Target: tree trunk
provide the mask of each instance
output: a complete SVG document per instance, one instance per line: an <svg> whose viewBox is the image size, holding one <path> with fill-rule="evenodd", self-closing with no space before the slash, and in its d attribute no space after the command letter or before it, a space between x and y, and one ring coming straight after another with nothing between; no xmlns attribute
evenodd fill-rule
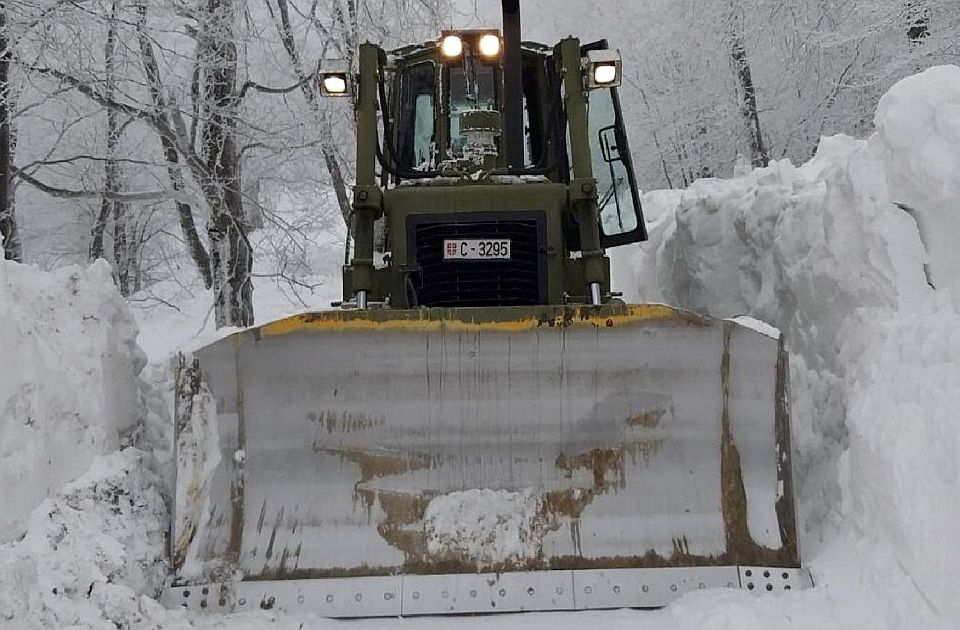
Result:
<svg viewBox="0 0 960 630"><path fill-rule="evenodd" d="M11 185L12 167L12 126L10 100L11 91L10 78L10 69L12 57L11 40L8 33L6 0L0 0L0 232L3 242L4 259L22 262L22 251Z"/></svg>
<svg viewBox="0 0 960 630"><path fill-rule="evenodd" d="M907 36L910 43L911 47L917 47L923 44L930 34L930 13L929 8L925 5L924 0L907 0L904 6L904 10L907 24Z"/></svg>
<svg viewBox="0 0 960 630"><path fill-rule="evenodd" d="M113 201L113 224L114 232L113 239L114 273L119 291L125 297L131 295L131 283L130 278L131 256L130 248L132 240L129 235L128 224L130 217L128 204L118 201Z"/></svg>
<svg viewBox="0 0 960 630"><path fill-rule="evenodd" d="M213 287L213 282L210 257L197 231L194 219L192 206L177 199L176 204L180 226L189 253L207 290ZM179 163L179 156L177 150L169 140L161 137L161 142L166 159L168 176L173 190L179 192L184 190L184 182L182 173Z"/></svg>
<svg viewBox="0 0 960 630"><path fill-rule="evenodd" d="M340 164L329 138L321 141L321 150L328 173L338 201L338 205L344 222L349 226L352 207ZM306 76L304 72L301 58L296 46L291 25L287 0L277 0L279 19L278 28L284 48L292 64L298 80L303 80ZM320 111L318 104L316 91L312 82L304 82L301 89L313 113L316 115L325 134L330 131L330 122L326 114ZM351 24L356 24L356 7L351 5ZM351 39L356 40L356 32ZM350 54L354 54L352 47Z"/></svg>
<svg viewBox="0 0 960 630"><path fill-rule="evenodd" d="M107 195L119 192L121 172L116 157L120 136L119 112L109 107L106 112L107 119L106 148L106 159L104 163L104 196L101 200L100 210L91 232L91 240L88 257L93 261L104 256L104 237L108 221L113 218L113 246L114 276L121 294L125 296L129 294L126 278L126 234L124 222L126 218L125 210L120 203ZM116 50L119 1L113 0L104 51L105 73L104 94L107 99L114 99L116 80L115 74L116 62Z"/></svg>
<svg viewBox="0 0 960 630"><path fill-rule="evenodd" d="M203 0L199 38L201 66L205 75L203 88L204 118L201 136L207 171L219 191L210 208L212 218L208 228L211 247L215 314L217 327L235 326L246 327L254 323L251 274L252 270L252 251L248 241L241 191L239 155L235 139L238 106L237 77L237 51L235 37L236 8L233 0Z"/></svg>
<svg viewBox="0 0 960 630"><path fill-rule="evenodd" d="M753 81L751 68L744 44L743 20L738 0L731 0L728 17L729 27L728 33L730 55L736 79L740 101L740 112L747 131L747 139L751 162L754 167L764 167L769 163L769 156L763 138L759 116L755 86Z"/></svg>
<svg viewBox="0 0 960 630"><path fill-rule="evenodd" d="M163 96L158 62L151 42L145 28L147 13L146 0L141 0L138 5L138 37L142 63L144 68L153 103L160 115L168 116L167 103ZM212 288L213 282L210 258L197 231L191 205L176 199L175 202L182 234L190 255L206 288ZM158 134L165 159L167 173L173 190L179 193L185 189L183 174L181 169L178 150L171 139L163 134Z"/></svg>

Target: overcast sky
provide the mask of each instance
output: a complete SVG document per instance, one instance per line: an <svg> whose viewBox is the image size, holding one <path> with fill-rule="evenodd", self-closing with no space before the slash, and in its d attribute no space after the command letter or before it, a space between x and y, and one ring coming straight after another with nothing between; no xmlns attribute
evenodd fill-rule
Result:
<svg viewBox="0 0 960 630"><path fill-rule="evenodd" d="M587 13L595 13L599 10L595 4L571 0L521 0L521 7L524 39L539 42L551 46L567 35L576 35L585 40L589 38L598 39L610 34L603 32L602 20L585 18ZM493 26L499 28L501 24L501 3L497 0L454 0L454 9L449 26L453 28ZM606 0L598 4L615 14L619 1ZM571 11L571 7L575 7L576 14Z"/></svg>

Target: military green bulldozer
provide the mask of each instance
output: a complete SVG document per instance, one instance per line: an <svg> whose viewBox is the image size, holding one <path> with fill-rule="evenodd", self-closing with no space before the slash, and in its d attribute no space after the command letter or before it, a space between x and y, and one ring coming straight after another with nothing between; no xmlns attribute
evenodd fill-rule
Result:
<svg viewBox="0 0 960 630"><path fill-rule="evenodd" d="M791 464L787 357L779 333L656 304L626 305L612 289L606 250L647 238L617 90L622 72L620 55L603 41L586 44L569 37L553 48L521 41L518 1L504 0L503 30L444 31L436 40L389 52L369 43L360 47L358 69L326 63L316 77L325 97L352 97L357 117L356 181L343 303L328 311L301 314L234 334L182 359L178 376L176 420L177 479L166 604L213 611L274 610L351 617L663 606L690 590L721 587L766 592L805 588L812 580L800 563Z"/></svg>

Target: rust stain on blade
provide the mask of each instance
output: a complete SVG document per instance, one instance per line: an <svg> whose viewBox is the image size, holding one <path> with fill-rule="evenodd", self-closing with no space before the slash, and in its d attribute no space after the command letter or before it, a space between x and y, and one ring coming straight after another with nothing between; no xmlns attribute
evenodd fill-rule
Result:
<svg viewBox="0 0 960 630"><path fill-rule="evenodd" d="M557 522L559 517L566 517L572 519L579 519L583 512L595 498L596 492L591 489L570 488L548 492L543 495L542 510L543 518Z"/></svg>
<svg viewBox="0 0 960 630"><path fill-rule="evenodd" d="M417 454L406 454L383 450L368 450L357 448L327 448L323 447L316 450L336 455L359 466L361 471L360 483L365 483L374 479L401 475L418 470L430 469L431 465L431 458Z"/></svg>
<svg viewBox="0 0 960 630"><path fill-rule="evenodd" d="M274 547L278 530L283 522L285 509L282 506L276 516L275 522L270 535L267 548L265 554L265 556L268 560L272 558L274 553Z"/></svg>
<svg viewBox="0 0 960 630"><path fill-rule="evenodd" d="M387 517L377 525L378 534L390 545L403 552L407 563L421 561L427 554L426 536L422 525L427 507L433 496L422 493L413 493L375 489L361 483L356 486L355 492L363 498L368 510L375 504L379 505Z"/></svg>
<svg viewBox="0 0 960 630"><path fill-rule="evenodd" d="M625 422L627 426L638 428L654 428L658 427L661 421L668 411L658 408L643 411L628 417Z"/></svg>
<svg viewBox="0 0 960 630"><path fill-rule="evenodd" d="M785 339L782 335L779 340L775 400L775 433L777 452L777 468L778 478L783 490L777 501L775 508L779 523L781 539L785 555L792 559L794 566L800 567L800 554L796 531L796 517L794 499L791 438L789 416L789 356L785 346Z"/></svg>
<svg viewBox="0 0 960 630"><path fill-rule="evenodd" d="M308 569L279 567L262 571L258 574L248 575L243 578L248 581L298 580L361 577L387 576L396 574L396 567L389 567L371 566L367 564L362 564L354 567L335 567L319 569L312 568Z"/></svg>
<svg viewBox="0 0 960 630"><path fill-rule="evenodd" d="M749 531L747 498L744 485L740 455L734 440L729 409L731 378L731 340L736 324L732 322L723 322L723 355L721 365L722 406L721 465L721 502L726 542L726 552L722 558L731 564L777 566L790 566L793 561L791 550L785 546L777 550L755 543Z"/></svg>
<svg viewBox="0 0 960 630"><path fill-rule="evenodd" d="M659 554L652 550L643 555L605 556L605 557L557 556L549 559L549 568L556 570L595 569L650 568L707 566L717 566L724 565L726 561L723 556L695 555L684 552L683 541L674 541L674 550L669 554Z"/></svg>
<svg viewBox="0 0 960 630"><path fill-rule="evenodd" d="M626 485L626 465L625 458L630 455L635 459L640 456L646 462L662 448L663 439L648 439L607 447L595 448L587 452L571 456L560 454L555 463L556 467L569 475L576 470L587 470L593 472L593 490L601 491L611 488L623 489ZM612 473L613 479L608 478Z"/></svg>
<svg viewBox="0 0 960 630"><path fill-rule="evenodd" d="M431 468L437 462L424 455L354 449L324 449L360 466L360 478L354 485L354 498L364 506L369 517L376 505L383 511L383 518L375 525L378 533L386 542L404 554L403 573L428 574L441 572L460 573L482 571L521 571L549 569L553 561L541 556L482 563L476 559L468 558L455 549L437 553L429 553L424 522L426 511L430 501L441 493L425 489L417 491L388 490L375 487L372 482L387 477L398 477L414 471ZM589 471L591 481L585 485L545 491L539 496L539 508L527 534L542 538L548 533L564 527L570 528L574 548L579 551L579 518L596 497L625 487L627 461L648 460L661 450L663 439L646 439L599 447L578 454L557 456L554 466L569 477L577 470Z"/></svg>

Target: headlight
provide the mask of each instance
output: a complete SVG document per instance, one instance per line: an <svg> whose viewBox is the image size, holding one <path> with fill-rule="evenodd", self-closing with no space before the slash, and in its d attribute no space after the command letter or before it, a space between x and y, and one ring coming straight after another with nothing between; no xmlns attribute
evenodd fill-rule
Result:
<svg viewBox="0 0 960 630"><path fill-rule="evenodd" d="M345 76L341 74L331 74L323 76L322 80L322 91L327 95L331 96L342 95L347 92L347 80Z"/></svg>
<svg viewBox="0 0 960 630"><path fill-rule="evenodd" d="M457 58L462 55L464 46L462 38L458 35L454 34L443 36L441 43L441 52L444 57L450 59Z"/></svg>
<svg viewBox="0 0 960 630"><path fill-rule="evenodd" d="M483 57L492 58L496 57L500 54L501 46L501 42L499 36L495 34L489 33L484 35L479 39L478 48L480 53Z"/></svg>
<svg viewBox="0 0 960 630"><path fill-rule="evenodd" d="M351 96L353 78L349 63L342 60L321 60L316 74L320 95L324 97L340 97Z"/></svg>
<svg viewBox="0 0 960 630"><path fill-rule="evenodd" d="M602 85L607 85L615 83L618 75L616 65L612 64L598 64L593 67L593 75L595 83Z"/></svg>
<svg viewBox="0 0 960 630"><path fill-rule="evenodd" d="M618 50L590 50L582 61L582 66L585 74L584 82L586 89L620 87L622 79L622 59Z"/></svg>

